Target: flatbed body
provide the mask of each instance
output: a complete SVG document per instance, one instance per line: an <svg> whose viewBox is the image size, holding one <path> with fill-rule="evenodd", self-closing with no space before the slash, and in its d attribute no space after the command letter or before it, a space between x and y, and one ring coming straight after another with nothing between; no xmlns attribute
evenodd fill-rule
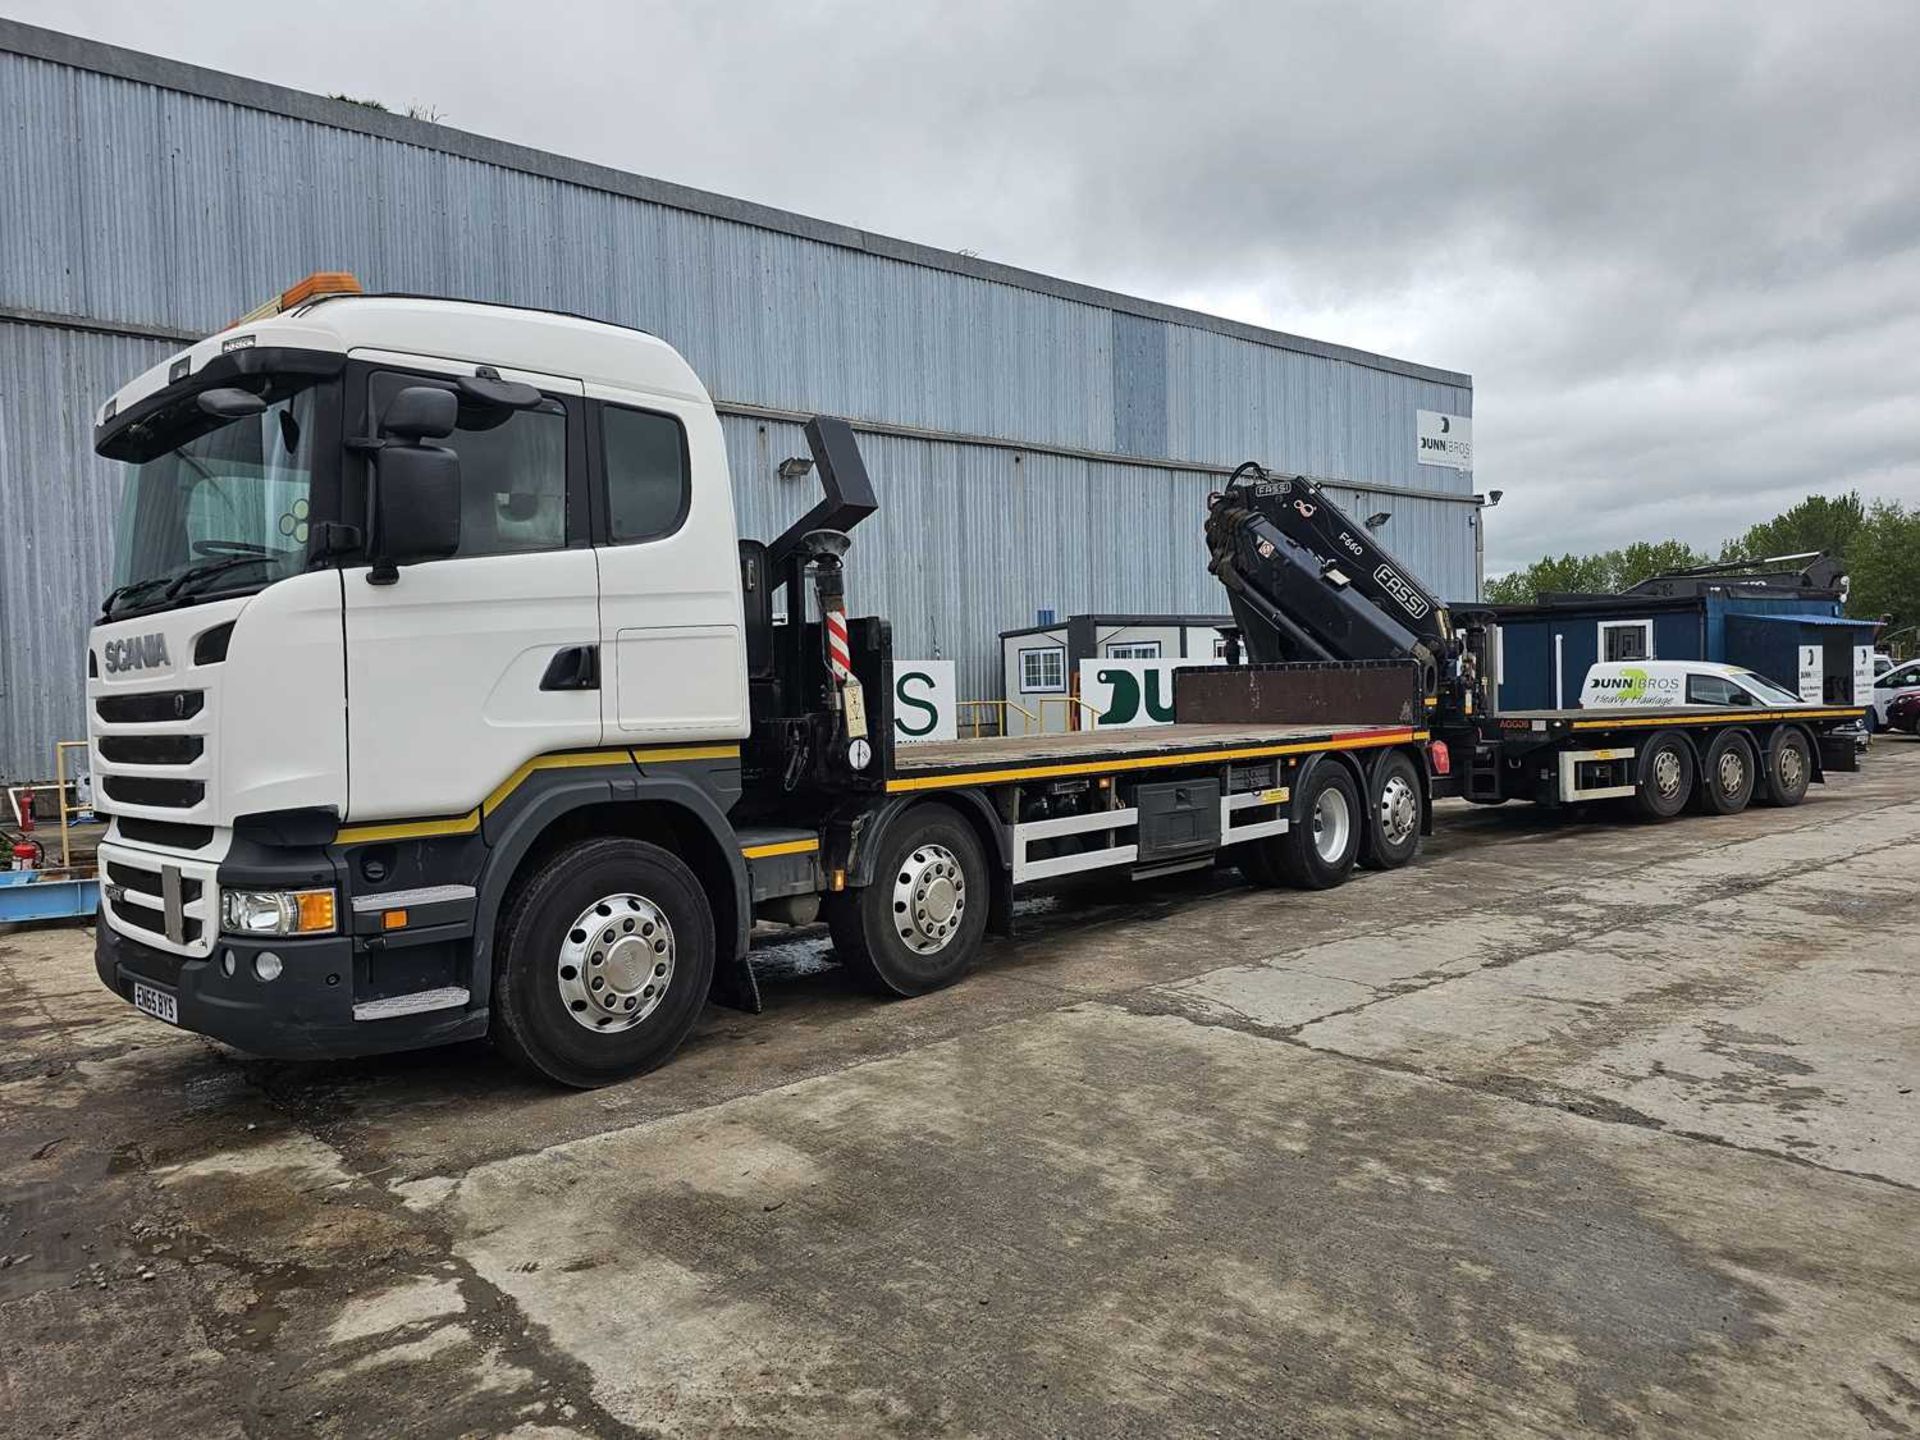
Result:
<svg viewBox="0 0 1920 1440"><path fill-rule="evenodd" d="M1550 729L1558 726L1582 731L1660 726L1730 725L1794 721L1836 722L1857 719L1863 713L1859 707L1790 707L1774 709L1718 706L1650 706L1634 707L1535 709L1499 712L1489 718L1503 729Z"/></svg>
<svg viewBox="0 0 1920 1440"><path fill-rule="evenodd" d="M897 746L887 789L897 792L1113 772L1168 769L1343 749L1363 749L1410 743L1426 737L1409 726L1353 725L1177 723L1132 729L1087 730L1020 736L985 737Z"/></svg>

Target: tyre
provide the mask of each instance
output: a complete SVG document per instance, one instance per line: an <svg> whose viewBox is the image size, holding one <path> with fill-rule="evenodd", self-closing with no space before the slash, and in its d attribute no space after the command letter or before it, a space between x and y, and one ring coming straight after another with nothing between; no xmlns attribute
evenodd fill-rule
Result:
<svg viewBox="0 0 1920 1440"><path fill-rule="evenodd" d="M715 929L710 904L696 876L679 858L654 844L626 838L602 838L570 846L549 859L514 897L500 926L495 959L491 1034L497 1046L516 1064L559 1084L586 1089L645 1072L665 1062L685 1039L705 1004L716 961Z"/></svg>
<svg viewBox="0 0 1920 1440"><path fill-rule="evenodd" d="M1768 741L1761 777L1761 794L1766 803L1782 807L1796 806L1804 799L1812 774L1811 751L1804 733L1793 727L1782 727Z"/></svg>
<svg viewBox="0 0 1920 1440"><path fill-rule="evenodd" d="M828 898L827 917L836 952L847 969L865 988L887 997L919 996L954 983L970 969L978 955L989 914L992 881L980 841L969 824L949 806L929 803L906 812L885 837L868 886Z"/></svg>
<svg viewBox="0 0 1920 1440"><path fill-rule="evenodd" d="M1361 846L1363 829L1360 793L1348 769L1337 761L1324 760L1309 771L1303 783L1296 786L1291 826L1286 833L1268 842L1270 859L1280 883L1299 889L1320 890L1336 887L1349 879Z"/></svg>
<svg viewBox="0 0 1920 1440"><path fill-rule="evenodd" d="M1420 846L1424 804L1418 771L1405 751L1392 751L1374 769L1370 783L1370 793L1360 863L1368 869L1384 870L1402 867L1414 858Z"/></svg>
<svg viewBox="0 0 1920 1440"><path fill-rule="evenodd" d="M1694 792L1695 772L1693 752L1685 736L1675 730L1655 733L1643 746L1638 761L1634 803L1643 815L1657 819L1672 818L1685 808Z"/></svg>
<svg viewBox="0 0 1920 1440"><path fill-rule="evenodd" d="M1702 810L1707 813L1725 815L1737 813L1745 809L1753 796L1757 780L1757 768L1753 749L1745 736L1737 732L1724 731L1715 737L1703 760L1696 793Z"/></svg>

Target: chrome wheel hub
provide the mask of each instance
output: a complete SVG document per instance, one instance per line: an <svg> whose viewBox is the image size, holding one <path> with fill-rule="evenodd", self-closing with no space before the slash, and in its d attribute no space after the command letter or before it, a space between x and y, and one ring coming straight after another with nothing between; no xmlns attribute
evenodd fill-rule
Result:
<svg viewBox="0 0 1920 1440"><path fill-rule="evenodd" d="M1737 748L1729 748L1719 759L1717 770L1718 782L1722 793L1728 796L1737 795L1745 784L1745 758Z"/></svg>
<svg viewBox="0 0 1920 1440"><path fill-rule="evenodd" d="M1399 774L1389 778L1381 793L1378 820L1380 833L1391 844L1402 844L1418 825L1418 801L1413 787Z"/></svg>
<svg viewBox="0 0 1920 1440"><path fill-rule="evenodd" d="M945 947L959 928L967 901L966 879L955 855L943 846L929 843L915 848L903 862L895 876L892 893L892 911L897 932L907 947L919 954L934 954Z"/></svg>
<svg viewBox="0 0 1920 1440"><path fill-rule="evenodd" d="M617 894L601 899L582 912L569 927L559 951L556 974L560 995L573 1019L584 1028L605 1034L629 1029L644 1021L661 1004L671 983L676 962L673 931L661 909L643 895Z"/></svg>
<svg viewBox="0 0 1920 1440"><path fill-rule="evenodd" d="M1338 790L1330 788L1321 793L1315 803L1312 819L1312 837L1315 850L1321 860L1330 864L1337 863L1346 851L1352 825L1351 809L1344 795Z"/></svg>
<svg viewBox="0 0 1920 1440"><path fill-rule="evenodd" d="M1681 761L1677 752L1669 747L1663 750L1655 757L1652 767L1652 778L1656 791L1665 798L1671 798L1679 792L1681 776Z"/></svg>
<svg viewBox="0 0 1920 1440"><path fill-rule="evenodd" d="M1802 781L1804 771L1801 753L1796 748L1784 747L1779 756L1778 767L1780 778L1784 786L1789 789L1797 789Z"/></svg>

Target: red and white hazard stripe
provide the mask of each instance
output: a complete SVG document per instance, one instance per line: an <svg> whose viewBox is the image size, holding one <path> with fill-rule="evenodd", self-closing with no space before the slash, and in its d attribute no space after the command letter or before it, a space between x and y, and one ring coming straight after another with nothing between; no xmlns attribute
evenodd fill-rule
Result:
<svg viewBox="0 0 1920 1440"><path fill-rule="evenodd" d="M844 611L830 608L825 615L827 658L836 683L843 684L852 679L851 658L847 622Z"/></svg>

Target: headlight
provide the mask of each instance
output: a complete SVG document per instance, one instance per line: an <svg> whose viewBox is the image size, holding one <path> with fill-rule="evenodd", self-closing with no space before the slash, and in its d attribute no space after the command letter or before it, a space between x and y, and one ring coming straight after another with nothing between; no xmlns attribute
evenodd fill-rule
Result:
<svg viewBox="0 0 1920 1440"><path fill-rule="evenodd" d="M222 929L228 933L244 935L291 935L332 933L336 925L335 892L330 888L291 891L223 890L221 896Z"/></svg>

